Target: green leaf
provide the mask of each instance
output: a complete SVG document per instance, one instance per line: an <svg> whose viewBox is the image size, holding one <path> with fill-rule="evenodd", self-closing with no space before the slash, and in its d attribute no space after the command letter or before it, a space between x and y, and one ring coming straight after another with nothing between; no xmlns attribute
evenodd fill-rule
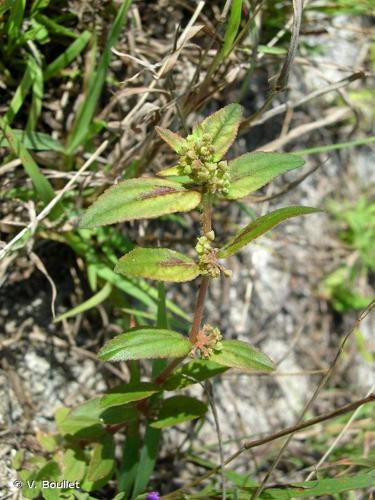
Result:
<svg viewBox="0 0 375 500"><path fill-rule="evenodd" d="M202 416L207 412L207 405L193 397L185 396L173 396L173 397L163 400L157 418L151 424L152 427L157 428L163 428L175 425L192 420L193 420Z"/></svg>
<svg viewBox="0 0 375 500"><path fill-rule="evenodd" d="M83 50L86 46L91 37L91 33L87 31L83 31L80 35L66 50L49 64L44 71L43 75L45 82L57 74L64 68L70 64Z"/></svg>
<svg viewBox="0 0 375 500"><path fill-rule="evenodd" d="M120 406L115 406L102 410L102 413L100 415L100 420L106 425L114 425L126 423L129 425L135 422L139 419L139 413L136 407L129 405L122 405Z"/></svg>
<svg viewBox="0 0 375 500"><path fill-rule="evenodd" d="M101 397L97 397L82 404L71 410L67 408L61 408L57 411L55 416L57 427L60 433L64 435L72 435L75 437L85 439L95 439L105 434L105 430L103 425L114 425L127 422L128 423L134 422L138 417L137 409L129 405L122 405L104 409L101 405Z"/></svg>
<svg viewBox="0 0 375 500"><path fill-rule="evenodd" d="M191 348L190 342L180 334L174 331L161 329L141 327L131 330L112 339L98 352L98 358L104 361L122 361L134 359L144 359L175 358L187 356Z"/></svg>
<svg viewBox="0 0 375 500"><path fill-rule="evenodd" d="M158 134L176 153L180 154L184 151L184 147L187 143L186 139L180 136L176 133L168 129L162 127L156 126L155 129Z"/></svg>
<svg viewBox="0 0 375 500"><path fill-rule="evenodd" d="M16 470L20 470L22 467L24 461L25 455L25 451L22 449L18 450L17 450L11 459L11 463L12 467Z"/></svg>
<svg viewBox="0 0 375 500"><path fill-rule="evenodd" d="M112 290L112 285L107 282L101 290L87 300L63 314L55 318L54 322L59 322L65 319L75 316L95 307L100 304L109 297Z"/></svg>
<svg viewBox="0 0 375 500"><path fill-rule="evenodd" d="M214 352L210 357L210 360L224 366L240 369L244 371L271 371L275 370L274 364L270 358L246 342L238 340L225 340L222 342L223 346L223 350Z"/></svg>
<svg viewBox="0 0 375 500"><path fill-rule="evenodd" d="M304 164L304 160L293 154L265 152L256 152L254 153L247 153L229 162L229 170L231 178L231 183L226 198L231 199L241 198L262 187L276 177L289 171L300 167Z"/></svg>
<svg viewBox="0 0 375 500"><path fill-rule="evenodd" d="M49 461L41 468L37 474L36 473L35 479L38 483L44 480L53 481L57 481L61 479L61 471L57 462L53 461Z"/></svg>
<svg viewBox="0 0 375 500"><path fill-rule="evenodd" d="M49 452L53 452L57 449L58 445L58 442L55 435L49 433L45 433L39 430L36 433L36 438L41 448Z"/></svg>
<svg viewBox="0 0 375 500"><path fill-rule="evenodd" d="M301 215L305 215L321 211L321 210L309 207L287 207L276 210L253 221L244 228L233 238L220 249L218 253L218 257L221 258L227 257L234 254L252 241L289 218Z"/></svg>
<svg viewBox="0 0 375 500"><path fill-rule="evenodd" d="M96 482L102 479L110 477L112 473L115 463L114 457L115 449L115 445L114 441L113 436L107 434L101 441L95 445L90 462L88 468L86 480L91 482Z"/></svg>
<svg viewBox="0 0 375 500"><path fill-rule="evenodd" d="M212 146L215 148L214 159L215 161L219 161L225 154L236 138L238 130L242 117L242 107L237 104L230 104L211 115L204 120L193 129L192 135L199 139L205 134L207 133L213 136Z"/></svg>
<svg viewBox="0 0 375 500"><path fill-rule="evenodd" d="M180 282L188 281L192 280L198 276L200 271L198 265L190 258L181 253L169 249L161 248L142 248L138 247L123 256L118 262L114 271L126 276L147 278L161 281Z"/></svg>
<svg viewBox="0 0 375 500"><path fill-rule="evenodd" d="M103 410L99 405L100 398L95 398L82 404L70 411L66 408L63 408L57 411L55 417L57 428L62 435L73 435L84 438L95 438L104 434L104 429L101 421L100 420L100 415Z"/></svg>
<svg viewBox="0 0 375 500"><path fill-rule="evenodd" d="M198 191L187 190L178 183L162 179L152 178L139 178L124 181L112 187L103 193L85 213L80 223L81 227L91 228L114 223L138 219L153 218L163 215L183 211L189 211L196 207L201 201L201 195Z"/></svg>
<svg viewBox="0 0 375 500"><path fill-rule="evenodd" d="M151 383L143 382L122 384L109 390L101 399L100 406L102 409L126 404L144 399L160 391L160 388Z"/></svg>
<svg viewBox="0 0 375 500"><path fill-rule="evenodd" d="M68 448L65 452L62 459L63 465L63 476L65 480L73 482L82 480L85 474L86 470L86 466L85 457L83 451L79 449Z"/></svg>
<svg viewBox="0 0 375 500"><path fill-rule="evenodd" d="M210 360L200 359L197 358L176 369L173 373L163 385L163 389L170 390L182 389L188 386L208 379L221 374L227 370L228 368L218 364Z"/></svg>
<svg viewBox="0 0 375 500"><path fill-rule="evenodd" d="M20 142L24 147L31 150L40 151L50 151L63 152L64 150L63 145L49 135L44 133L27 131L20 129L13 129L13 134ZM7 147L9 143L5 138L0 138L0 147Z"/></svg>

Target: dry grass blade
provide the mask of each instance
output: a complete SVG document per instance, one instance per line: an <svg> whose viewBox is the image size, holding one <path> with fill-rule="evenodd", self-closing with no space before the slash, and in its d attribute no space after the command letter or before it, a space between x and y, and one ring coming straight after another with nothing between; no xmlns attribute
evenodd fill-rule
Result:
<svg viewBox="0 0 375 500"><path fill-rule="evenodd" d="M21 241L34 226L42 221L53 209L74 184L80 176L100 155L104 151L108 145L108 141L104 141L93 154L76 173L65 186L48 204L38 215L35 222L33 221L27 226L0 250L0 260L2 260L12 249L17 243Z"/></svg>
<svg viewBox="0 0 375 500"><path fill-rule="evenodd" d="M332 109L327 116L318 120L314 121L310 123L301 125L292 130L287 134L260 147L259 150L264 151L275 151L306 134L311 132L333 124L346 119L351 115L351 111L346 108Z"/></svg>
<svg viewBox="0 0 375 500"><path fill-rule="evenodd" d="M288 82L290 70L297 51L302 18L303 8L303 0L293 0L293 7L294 13L293 17L292 34L287 56L284 63L275 85L275 90L279 91L283 90L286 86Z"/></svg>

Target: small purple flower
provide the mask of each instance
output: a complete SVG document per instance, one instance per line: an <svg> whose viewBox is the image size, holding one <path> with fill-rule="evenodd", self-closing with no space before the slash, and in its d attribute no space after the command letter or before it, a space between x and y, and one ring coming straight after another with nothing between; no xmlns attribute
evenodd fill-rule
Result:
<svg viewBox="0 0 375 500"><path fill-rule="evenodd" d="M157 491L153 491L153 492L148 493L146 499L147 500L158 500L160 499L160 495Z"/></svg>

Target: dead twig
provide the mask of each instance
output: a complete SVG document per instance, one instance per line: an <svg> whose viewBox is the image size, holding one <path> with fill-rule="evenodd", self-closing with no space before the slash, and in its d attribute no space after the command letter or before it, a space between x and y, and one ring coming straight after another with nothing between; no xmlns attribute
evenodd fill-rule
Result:
<svg viewBox="0 0 375 500"><path fill-rule="evenodd" d="M351 113L348 109L338 108L340 109L334 109L328 110L328 116L316 121L301 125L297 127L292 130L286 135L268 143L258 149L262 151L274 151L282 148L287 144L300 137L313 131L333 124L339 121L343 121L349 117Z"/></svg>

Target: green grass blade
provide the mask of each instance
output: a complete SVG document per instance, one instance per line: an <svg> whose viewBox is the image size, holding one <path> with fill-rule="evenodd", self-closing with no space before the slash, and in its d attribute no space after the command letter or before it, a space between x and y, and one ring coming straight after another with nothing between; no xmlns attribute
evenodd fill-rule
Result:
<svg viewBox="0 0 375 500"><path fill-rule="evenodd" d="M111 284L107 282L100 291L95 294L87 300L63 314L57 317L53 322L58 322L68 318L73 317L95 307L100 304L109 297L112 290Z"/></svg>
<svg viewBox="0 0 375 500"><path fill-rule="evenodd" d="M172 301L167 299L166 302L167 309L174 314L184 320L190 323L191 317ZM150 286L146 280L138 280L138 286L148 294L148 295L154 299L157 304L158 298L158 290L154 287Z"/></svg>
<svg viewBox="0 0 375 500"><path fill-rule="evenodd" d="M13 1L14 0L4 0L4 1L0 6L0 16L4 16L2 15L11 8Z"/></svg>
<svg viewBox="0 0 375 500"><path fill-rule="evenodd" d="M31 131L35 130L42 108L42 104L44 92L43 72L41 68L35 59L31 59L30 62L32 69L33 78L32 89L32 99L30 111L26 128L27 131Z"/></svg>
<svg viewBox="0 0 375 500"><path fill-rule="evenodd" d="M144 291L135 283L122 277L117 274L111 269L103 264L104 265L98 264L97 267L97 275L104 280L109 282L118 288L123 291L128 295L138 300L147 306L152 310L156 310L156 304L154 299L150 297L150 294Z"/></svg>
<svg viewBox="0 0 375 500"><path fill-rule="evenodd" d="M48 65L44 71L44 81L46 81L53 77L77 58L79 54L83 51L91 37L91 33L87 31L84 31L64 52Z"/></svg>
<svg viewBox="0 0 375 500"><path fill-rule="evenodd" d="M2 120L0 120L0 129L2 129L5 136L13 153L20 159L25 170L30 177L37 193L42 201L46 204L54 197L54 190L49 182L40 170L38 166L28 151L20 141L11 128Z"/></svg>
<svg viewBox="0 0 375 500"><path fill-rule="evenodd" d="M65 151L63 145L49 135L44 133L36 132L29 132L24 130L18 129L12 129L13 133L16 137L23 145L27 149L38 151L50 151L61 152ZM4 138L0 138L0 147L7 147L9 142Z"/></svg>
<svg viewBox="0 0 375 500"><path fill-rule="evenodd" d="M144 438L144 445L141 450L133 492L133 498L143 492L149 481L151 475L155 467L156 462L161 439L161 430L154 428L149 425L147 425Z"/></svg>
<svg viewBox="0 0 375 500"><path fill-rule="evenodd" d="M68 37L73 39L78 38L79 35L75 32L58 23L54 20L42 14L37 14L35 17L36 20L46 27L49 32L58 35Z"/></svg>
<svg viewBox="0 0 375 500"><path fill-rule="evenodd" d="M136 476L139 457L141 445L142 445L137 422L128 426L127 436L123 448L123 463L119 473L118 482L118 490L123 493L125 498L128 498L131 492Z"/></svg>
<svg viewBox="0 0 375 500"><path fill-rule="evenodd" d="M19 37L21 33L21 28L24 16L24 13L26 4L26 0L14 0L13 4L11 5L11 9L9 17L7 22L6 29L7 34L9 43L8 47L10 50L15 43Z"/></svg>
<svg viewBox="0 0 375 500"><path fill-rule="evenodd" d="M371 136L364 138L355 140L341 143L333 144L322 146L318 146L313 148L309 148L293 152L292 154L313 154L324 153L336 150L344 149L352 147L360 146L368 144L375 142L375 136Z"/></svg>
<svg viewBox="0 0 375 500"><path fill-rule="evenodd" d="M242 0L232 0L230 15L225 31L224 40L223 46L221 50L220 58L223 59L229 54L232 49L233 45L239 29L241 21Z"/></svg>
<svg viewBox="0 0 375 500"><path fill-rule="evenodd" d="M158 300L157 313L156 324L158 328L162 328L167 329L169 328L168 323L167 311L165 286L162 281L158 286ZM166 360L154 360L152 368L152 377L154 378L158 376L165 367L167 363Z"/></svg>
<svg viewBox="0 0 375 500"><path fill-rule="evenodd" d="M25 72L19 85L9 105L8 111L5 116L5 120L9 126L15 117L22 106L25 99L30 89L33 82L33 77L32 66L28 60Z"/></svg>
<svg viewBox="0 0 375 500"><path fill-rule="evenodd" d="M321 479L303 482L298 482L290 486L289 485L280 487L276 486L267 488L266 491L258 498L270 500L288 500L292 498L318 498L322 496L326 497L336 495L343 493L347 491L352 491L360 489L368 489L374 486L375 482L375 472L374 470L367 473L350 476L342 476L334 478ZM253 488L248 488L245 498L249 498Z"/></svg>
<svg viewBox="0 0 375 500"><path fill-rule="evenodd" d="M165 287L164 283L159 283L158 288L158 298L157 321L157 327L159 328L163 328L167 329L169 328L168 323L167 313L166 298L166 294Z"/></svg>
<svg viewBox="0 0 375 500"><path fill-rule="evenodd" d="M50 0L35 0L32 5L31 9L30 10L30 15L32 16L36 14L37 12L41 11L47 7L50 3Z"/></svg>
<svg viewBox="0 0 375 500"><path fill-rule="evenodd" d="M131 0L125 0L119 10L109 34L106 46L99 63L95 76L91 81L88 89L87 96L82 105L78 113L69 137L67 151L70 155L84 142L87 136L97 105L100 96L103 88L111 56L111 50L117 40L124 23L128 10L131 4Z"/></svg>

